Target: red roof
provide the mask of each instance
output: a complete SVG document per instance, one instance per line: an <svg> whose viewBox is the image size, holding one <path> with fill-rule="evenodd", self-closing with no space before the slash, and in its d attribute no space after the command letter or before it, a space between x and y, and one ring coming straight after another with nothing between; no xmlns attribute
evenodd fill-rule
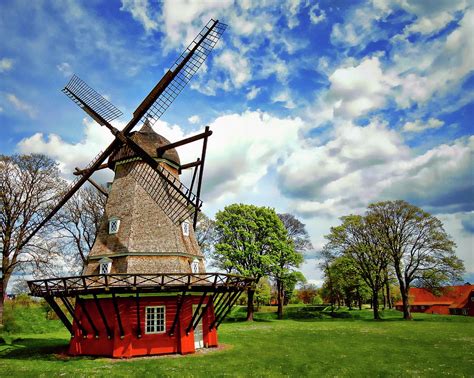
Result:
<svg viewBox="0 0 474 378"><path fill-rule="evenodd" d="M448 286L440 289L439 295L437 295L427 288L410 288L409 295L411 305L449 305L450 308L462 308L467 307L470 295L474 290L474 285L462 285L458 286ZM401 300L395 304L398 305L402 305Z"/></svg>

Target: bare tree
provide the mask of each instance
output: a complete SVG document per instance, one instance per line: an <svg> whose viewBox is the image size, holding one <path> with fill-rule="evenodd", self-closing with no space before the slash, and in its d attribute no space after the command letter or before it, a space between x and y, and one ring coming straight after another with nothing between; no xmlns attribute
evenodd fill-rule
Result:
<svg viewBox="0 0 474 378"><path fill-rule="evenodd" d="M199 246L204 254L206 258L211 258L212 253L212 249L216 241L216 234L215 221L206 216L203 212L199 212L197 222L195 233L196 239Z"/></svg>
<svg viewBox="0 0 474 378"><path fill-rule="evenodd" d="M28 264L38 266L49 260L50 245L43 240L42 235L54 233L47 224L27 245L21 247L29 234L41 221L61 192L64 187L64 182L59 176L59 171L56 163L46 156L35 154L29 155L0 156L0 236L2 261L0 283L0 324L3 324L3 315L4 295L9 281L13 272L20 267L24 267Z"/></svg>
<svg viewBox="0 0 474 378"><path fill-rule="evenodd" d="M87 261L88 255L96 239L100 224L103 219L106 200L107 197L92 186L87 186L81 188L66 204L61 210L55 221L58 227L59 232L58 239L61 241L63 250L69 254L76 267L82 268Z"/></svg>
<svg viewBox="0 0 474 378"><path fill-rule="evenodd" d="M419 208L401 200L381 202L370 205L367 215L376 226L377 230L377 237L381 246L388 252L399 283L403 306L404 319L412 319L408 296L411 283L416 280L425 282L432 286L459 279L461 274L464 270L463 262L455 256L455 244L444 230L440 220Z"/></svg>

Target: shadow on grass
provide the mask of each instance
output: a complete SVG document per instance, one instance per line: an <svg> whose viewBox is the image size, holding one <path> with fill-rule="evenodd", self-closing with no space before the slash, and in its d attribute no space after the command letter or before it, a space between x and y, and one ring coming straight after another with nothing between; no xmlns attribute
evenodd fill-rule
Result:
<svg viewBox="0 0 474 378"><path fill-rule="evenodd" d="M27 360L31 359L48 361L65 359L68 345L68 340L57 338L46 339L40 338L17 338L8 343L0 342L0 359L23 359Z"/></svg>

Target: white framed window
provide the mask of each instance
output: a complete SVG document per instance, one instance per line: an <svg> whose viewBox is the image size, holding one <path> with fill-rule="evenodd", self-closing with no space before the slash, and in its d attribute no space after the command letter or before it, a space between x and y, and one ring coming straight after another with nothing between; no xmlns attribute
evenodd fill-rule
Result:
<svg viewBox="0 0 474 378"><path fill-rule="evenodd" d="M184 236L189 236L190 230L190 226L189 222L186 221L182 223L182 231Z"/></svg>
<svg viewBox="0 0 474 378"><path fill-rule="evenodd" d="M115 234L118 232L120 225L120 219L116 218L110 218L109 221L109 234Z"/></svg>
<svg viewBox="0 0 474 378"><path fill-rule="evenodd" d="M105 257L100 260L99 261L99 274L109 274L111 270L112 260L109 258Z"/></svg>
<svg viewBox="0 0 474 378"><path fill-rule="evenodd" d="M145 334L155 334L164 333L166 330L166 321L165 306L147 306L145 309Z"/></svg>
<svg viewBox="0 0 474 378"><path fill-rule="evenodd" d="M199 261L198 259L194 259L191 263L191 267L192 273L199 273Z"/></svg>

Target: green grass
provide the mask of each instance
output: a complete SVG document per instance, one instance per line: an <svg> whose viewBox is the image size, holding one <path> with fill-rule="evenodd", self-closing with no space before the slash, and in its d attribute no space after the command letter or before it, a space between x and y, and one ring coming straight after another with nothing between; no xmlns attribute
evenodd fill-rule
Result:
<svg viewBox="0 0 474 378"><path fill-rule="evenodd" d="M395 311L383 311L384 321L372 321L370 311L339 311L346 318L332 318L328 312L322 313L300 306L291 306L286 309L286 319L278 321L270 308L262 308L252 323L243 322L244 311L240 308L235 310L227 323L222 324L219 330L219 342L226 347L220 350L186 356L173 356L117 360L104 358L76 357L66 357L62 354L68 343L68 336L57 320L45 320L42 307L31 307L23 313L26 323L5 335L10 344L0 344L0 371L2 376L41 376L45 377L62 376L190 376L203 377L226 376L262 376L267 377L290 376L371 376L474 376L474 318L415 314L415 321L407 322L400 319L400 313ZM44 332L45 327L51 329L49 333Z"/></svg>

